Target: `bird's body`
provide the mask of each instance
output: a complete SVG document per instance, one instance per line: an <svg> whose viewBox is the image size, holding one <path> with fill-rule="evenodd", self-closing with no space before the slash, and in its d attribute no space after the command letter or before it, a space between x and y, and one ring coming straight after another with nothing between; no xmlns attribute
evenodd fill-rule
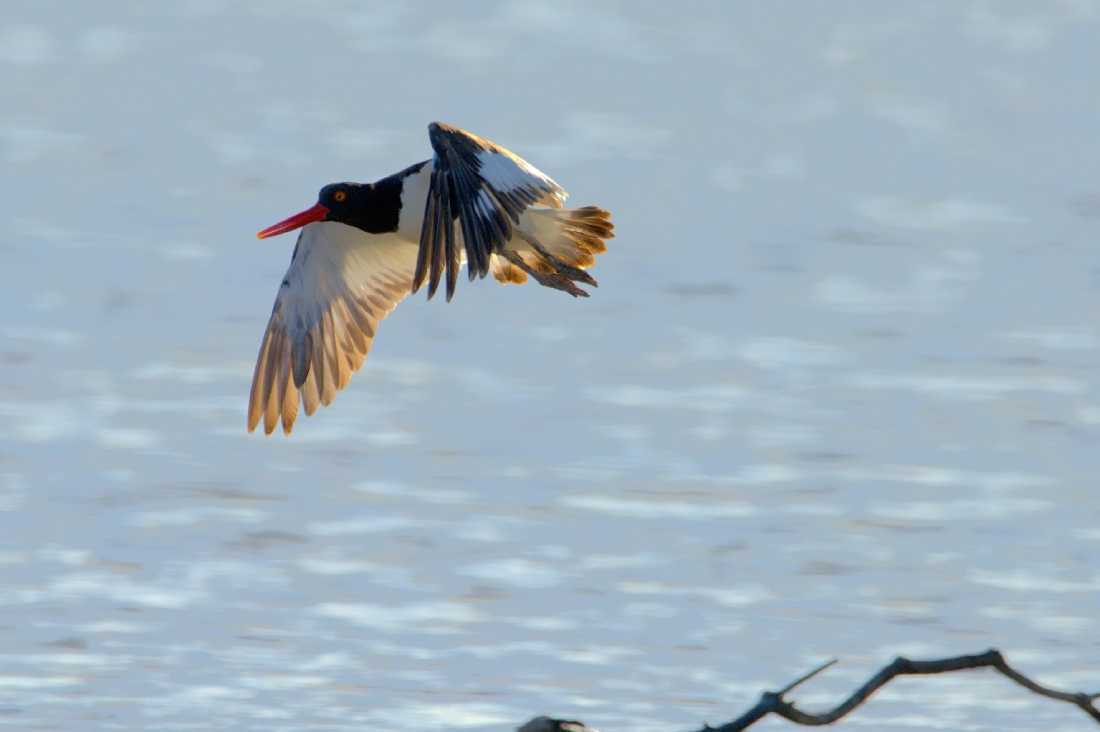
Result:
<svg viewBox="0 0 1100 732"><path fill-rule="evenodd" d="M269 435L280 421L288 434L297 416L299 401L309 415L321 404L328 405L364 361L380 321L406 296L427 282L429 299L445 278L448 301L454 293L460 266L466 264L470 279L490 273L501 283L524 283L529 275L541 284L579 296L588 296L576 283L597 284L584 270L605 247L604 240L613 236L609 213L596 207L563 209L566 192L548 177L504 148L457 128L435 123L429 129L435 157L370 184L338 183L322 187L317 205L260 232L260 238L303 227L278 295L259 351L250 397L247 428L251 431L262 421Z"/></svg>

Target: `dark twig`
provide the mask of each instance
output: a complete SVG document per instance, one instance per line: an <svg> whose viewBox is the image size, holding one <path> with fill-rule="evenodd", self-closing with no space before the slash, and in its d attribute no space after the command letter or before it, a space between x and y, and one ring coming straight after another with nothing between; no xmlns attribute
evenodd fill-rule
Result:
<svg viewBox="0 0 1100 732"><path fill-rule="evenodd" d="M840 660L835 658L830 660L809 672L798 679L792 682L776 693L780 696L784 695L836 664Z"/></svg>
<svg viewBox="0 0 1100 732"><path fill-rule="evenodd" d="M806 713L783 698L791 686L779 692L765 692L756 706L738 719L716 728L705 727L716 732L737 732L745 729L769 714L775 714L800 725L815 726L832 724L845 716L864 703L875 692L897 676L935 674L990 667L1035 693L1050 698L1074 704L1100 723L1100 710L1094 705L1097 695L1063 692L1040 685L1010 666L998 650L993 649L981 654L961 656L927 661L915 661L900 656L876 674L837 707L818 714ZM795 683L801 683L806 677Z"/></svg>
<svg viewBox="0 0 1100 732"><path fill-rule="evenodd" d="M998 650L992 649L980 654L924 661L917 661L899 657L882 669L835 708L818 714L804 712L784 698L786 694L836 663L834 658L776 692L764 692L756 705L738 718L718 727L705 725L702 732L737 732L745 729L770 714L775 714L799 725L818 726L833 724L861 705L880 688L899 675L927 675L990 667L1032 692L1045 697L1073 704L1081 709L1095 721L1100 724L1100 710L1096 706L1100 693L1089 694L1059 691L1037 683L1009 665Z"/></svg>

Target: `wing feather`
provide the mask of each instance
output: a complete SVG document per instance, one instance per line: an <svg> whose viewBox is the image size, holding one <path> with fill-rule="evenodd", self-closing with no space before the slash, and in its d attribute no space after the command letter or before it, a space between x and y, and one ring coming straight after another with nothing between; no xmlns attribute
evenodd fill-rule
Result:
<svg viewBox="0 0 1100 732"><path fill-rule="evenodd" d="M302 405L307 416L312 416L320 404L320 398L314 374L311 369L301 387L302 399ZM284 430L288 429L284 423Z"/></svg>
<svg viewBox="0 0 1100 732"><path fill-rule="evenodd" d="M315 327L315 336L311 341L313 351L311 363L311 369L321 402L325 407L330 404L336 390L328 391L328 376L326 366L326 357L324 345L326 337L323 318L318 318Z"/></svg>
<svg viewBox="0 0 1100 732"><path fill-rule="evenodd" d="M271 433L277 424L281 409L280 397L288 380L287 373L289 362L289 354L285 353L286 338L283 332L272 333L271 346L268 361L267 375L268 381L265 385L265 390L267 394L265 401L264 427L266 433Z"/></svg>
<svg viewBox="0 0 1100 732"><path fill-rule="evenodd" d="M452 299L455 290L460 263L455 241L451 202L452 197L448 177L441 175L440 180L441 185L439 197L440 201L440 217L444 235L444 256L446 268L446 298L448 302Z"/></svg>
<svg viewBox="0 0 1100 732"><path fill-rule="evenodd" d="M310 333L306 332L300 344L292 351L293 380L296 387L301 387L307 379L310 369L310 353L312 349L311 341L312 337Z"/></svg>
<svg viewBox="0 0 1100 732"><path fill-rule="evenodd" d="M299 402L299 393L292 379L288 379L282 403L281 421L283 426L284 433L289 434L298 414Z"/></svg>
<svg viewBox="0 0 1100 732"><path fill-rule="evenodd" d="M270 351L272 332L269 322L269 327L263 338L254 371L249 400L248 424L250 431L257 424L261 416L267 396L265 392L266 384L266 365ZM274 313L272 319L276 318Z"/></svg>
<svg viewBox="0 0 1100 732"><path fill-rule="evenodd" d="M436 203L432 207L433 216L431 221L425 221L425 226L430 226L432 230L432 241L428 295L429 299L433 296L437 289L440 281L444 264L443 258L444 248L441 243L445 226L445 222L442 214L445 200L443 194L436 195ZM446 184L439 180L441 175L438 170L433 175L433 188L440 190L446 190ZM446 222L447 226L452 226L450 222Z"/></svg>
<svg viewBox="0 0 1100 732"><path fill-rule="evenodd" d="M435 220L438 203L438 196L433 194L434 185L430 185L428 194L425 201L425 208L414 275L411 289L415 292L421 287L427 274L429 258L433 251L435 243Z"/></svg>
<svg viewBox="0 0 1100 732"><path fill-rule="evenodd" d="M429 299L435 294L445 268L447 300L453 296L460 262L455 241L454 222L456 217L461 229L470 279L490 272L492 255L503 250L524 210L536 204L560 208L568 194L556 182L510 151L472 133L437 121L429 126L429 137L435 153L420 235L420 243L412 290L417 291L427 278Z"/></svg>
<svg viewBox="0 0 1100 732"><path fill-rule="evenodd" d="M309 416L320 406L330 404L338 391L346 387L369 353L378 324L409 292L409 284L419 261L416 245L390 235L375 236L336 222L308 224L301 232L291 263L279 291L258 354L249 400L247 425L250 432L262 421L265 433L270 434L281 420L284 432L290 433L301 405Z"/></svg>
<svg viewBox="0 0 1100 732"><path fill-rule="evenodd" d="M374 323L369 313L369 307L362 301L358 299L350 299L346 303L357 327L356 330L365 338L365 344L362 350L365 355L370 349L370 342L374 335Z"/></svg>

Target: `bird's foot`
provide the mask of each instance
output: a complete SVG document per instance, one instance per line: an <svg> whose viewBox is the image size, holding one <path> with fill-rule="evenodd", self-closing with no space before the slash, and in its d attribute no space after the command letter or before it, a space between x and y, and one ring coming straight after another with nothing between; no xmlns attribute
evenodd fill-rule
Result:
<svg viewBox="0 0 1100 732"><path fill-rule="evenodd" d="M589 293L576 285L576 280L597 287L596 281L584 271L561 262L555 258L544 256L543 262L552 271L543 271L530 266L518 253L507 251L502 254L513 264L533 278L541 285L566 292L575 297L590 297Z"/></svg>

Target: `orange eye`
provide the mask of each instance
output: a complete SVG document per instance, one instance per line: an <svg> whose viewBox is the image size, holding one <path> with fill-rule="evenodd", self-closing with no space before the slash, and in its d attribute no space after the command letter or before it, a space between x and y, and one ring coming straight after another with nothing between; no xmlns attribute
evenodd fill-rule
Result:
<svg viewBox="0 0 1100 732"><path fill-rule="evenodd" d="M333 198L337 203L341 203L345 201L347 197L347 193L342 190L338 190L333 194Z"/></svg>

